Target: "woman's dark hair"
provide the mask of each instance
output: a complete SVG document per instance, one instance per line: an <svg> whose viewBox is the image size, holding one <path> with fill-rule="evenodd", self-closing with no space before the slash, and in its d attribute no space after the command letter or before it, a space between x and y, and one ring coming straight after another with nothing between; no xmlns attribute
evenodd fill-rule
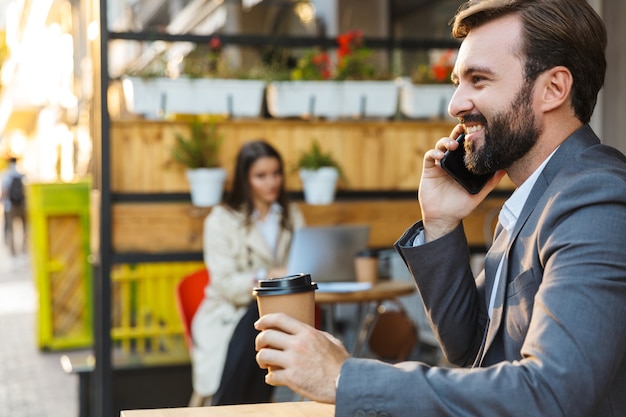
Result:
<svg viewBox="0 0 626 417"><path fill-rule="evenodd" d="M232 190L226 197L224 202L227 207L237 211L244 211L246 218L246 225L251 224L251 216L255 210L249 179L249 173L252 165L259 159L265 157L278 159L280 172L283 178L277 202L282 208L281 226L286 229L291 229L291 225L289 217L288 200L285 190L284 174L284 164L281 156L275 148L262 139L247 142L243 144L237 156Z"/></svg>
<svg viewBox="0 0 626 417"><path fill-rule="evenodd" d="M599 90L603 87L607 63L605 55L607 36L605 25L599 16L585 0L470 0L460 7L453 21L452 35L459 39L464 39L472 29L500 17L513 14L520 16L523 23L524 39L520 53L525 63L525 78L527 82L534 82L541 73L556 66L564 66L571 72L574 80L572 88L572 107L578 119L583 123L588 123L595 107Z"/></svg>

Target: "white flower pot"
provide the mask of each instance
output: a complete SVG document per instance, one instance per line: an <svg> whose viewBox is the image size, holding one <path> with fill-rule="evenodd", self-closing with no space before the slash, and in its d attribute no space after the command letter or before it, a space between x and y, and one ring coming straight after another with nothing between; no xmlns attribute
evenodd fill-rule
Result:
<svg viewBox="0 0 626 417"><path fill-rule="evenodd" d="M406 117L417 119L429 119L433 118L452 119L448 112L448 105L454 93L455 89L452 84L414 84L405 79L400 88L400 110Z"/></svg>
<svg viewBox="0 0 626 417"><path fill-rule="evenodd" d="M164 83L165 78L160 77L154 78L128 77L124 77L122 81L123 90L127 110L132 113L142 114L149 118L156 118L159 114L165 104L166 98Z"/></svg>
<svg viewBox="0 0 626 417"><path fill-rule="evenodd" d="M396 113L398 104L399 88L398 84L394 81L344 81L339 84L340 90L340 112L339 117L362 118L388 118L393 117Z"/></svg>
<svg viewBox="0 0 626 417"><path fill-rule="evenodd" d="M222 168L198 168L196 169L188 169L186 173L190 186L191 199L193 205L201 207L207 207L215 205L221 201L226 177L226 170Z"/></svg>
<svg viewBox="0 0 626 417"><path fill-rule="evenodd" d="M325 117L336 118L339 114L339 92L338 83L333 81L285 81L283 82L273 82L268 85L266 94L268 110L273 117L283 118L284 117L301 117L305 118L314 117Z"/></svg>
<svg viewBox="0 0 626 417"><path fill-rule="evenodd" d="M124 93L127 107L130 112L144 114L149 117L164 113L197 114L225 114L234 117L261 117L265 85L265 81L260 80L192 78L182 77L175 79L163 77L144 79L137 77L126 77L123 82Z"/></svg>
<svg viewBox="0 0 626 417"><path fill-rule="evenodd" d="M397 108L399 88L395 81L285 81L270 83L267 88L267 103L269 113L275 117L323 117L331 119L344 118L387 118L395 115Z"/></svg>
<svg viewBox="0 0 626 417"><path fill-rule="evenodd" d="M339 177L339 173L337 169L333 167L324 167L317 170L300 169L299 174L303 184L304 198L306 203L314 205L321 205L328 204L334 201L337 182Z"/></svg>

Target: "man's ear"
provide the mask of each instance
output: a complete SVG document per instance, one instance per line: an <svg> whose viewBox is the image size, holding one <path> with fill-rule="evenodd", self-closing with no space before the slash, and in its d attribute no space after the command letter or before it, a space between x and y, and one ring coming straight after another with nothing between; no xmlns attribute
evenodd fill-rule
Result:
<svg viewBox="0 0 626 417"><path fill-rule="evenodd" d="M563 66L557 66L548 70L539 77L542 81L542 93L541 97L542 101L542 110L545 112L551 111L564 105L569 105L570 96L573 83L573 77L569 69Z"/></svg>

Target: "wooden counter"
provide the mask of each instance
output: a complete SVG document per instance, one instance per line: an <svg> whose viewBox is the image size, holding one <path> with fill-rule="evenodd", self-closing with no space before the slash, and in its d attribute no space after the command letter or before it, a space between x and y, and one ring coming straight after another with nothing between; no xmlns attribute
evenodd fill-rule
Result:
<svg viewBox="0 0 626 417"><path fill-rule="evenodd" d="M144 410L126 410L121 412L121 417L227 417L333 417L335 408L334 405L305 401L307 402L294 402L262 404L240 405L224 406L175 408Z"/></svg>
<svg viewBox="0 0 626 417"><path fill-rule="evenodd" d="M315 296L316 303L321 304L356 303L380 302L397 298L405 295L409 295L416 291L417 287L413 282L405 281L380 281L368 289L348 292L316 291Z"/></svg>

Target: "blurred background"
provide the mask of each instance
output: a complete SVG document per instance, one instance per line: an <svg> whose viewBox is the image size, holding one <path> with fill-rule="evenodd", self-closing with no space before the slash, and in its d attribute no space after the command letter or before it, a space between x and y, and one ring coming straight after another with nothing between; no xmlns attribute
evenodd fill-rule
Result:
<svg viewBox="0 0 626 417"><path fill-rule="evenodd" d="M0 172L15 158L26 183L27 229L16 228L14 235L27 249L13 253L3 245L0 263L0 416L61 417L114 416L123 408L184 406L190 393L189 357L174 292L181 279L202 267L202 222L211 206L194 204L184 166L171 156L178 136L193 139L193 122L215 127L222 138L216 160L227 174L223 193L229 190L235 154L245 140L263 137L279 149L288 168L287 187L291 197L301 204L309 225L368 223L372 229L369 246L378 250L380 278L410 279L390 247L418 211L415 200L423 152L455 125L446 110L451 91L449 75L458 43L450 38L449 20L462 2L453 0L0 0ZM626 68L626 4L619 0L589 0L607 23L609 35L607 79L591 124L605 142L625 152ZM328 205L307 204L297 167L299 158L315 141L341 163L344 179ZM490 241L494 210L512 189L506 180L466 226L477 266ZM436 363L441 359L415 295L401 299L423 334L411 357ZM348 307L336 315L350 339L353 311Z"/></svg>

